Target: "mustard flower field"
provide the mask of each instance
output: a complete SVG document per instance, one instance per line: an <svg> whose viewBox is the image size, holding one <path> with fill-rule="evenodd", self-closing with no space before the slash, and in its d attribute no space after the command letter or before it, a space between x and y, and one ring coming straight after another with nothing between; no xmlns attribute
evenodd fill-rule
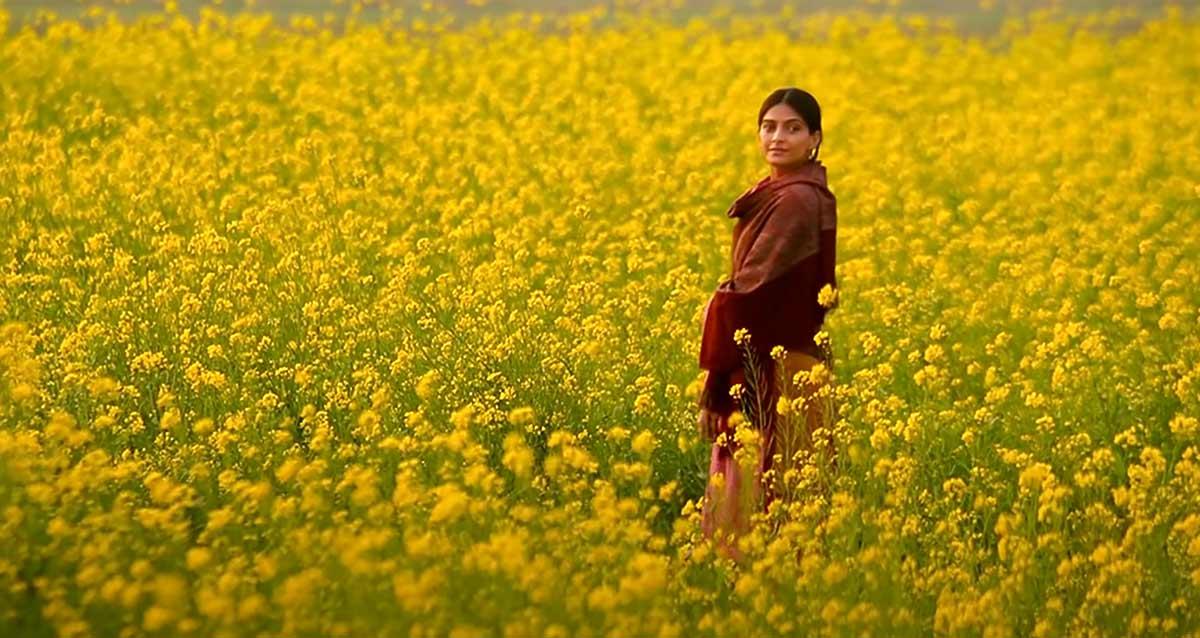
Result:
<svg viewBox="0 0 1200 638"><path fill-rule="evenodd" d="M194 21L167 9L132 23L91 11L86 18L9 31L0 46L0 636L451 636L455 638L694 636L1200 636L1200 14L1175 7L1124 33L1106 31L1118 13L1012 18L990 38L964 38L942 20L857 13L742 17L719 11L676 24L643 14L576 13L557 23L532 13L451 26L419 12L368 24L209 11ZM729 266L729 202L768 171L756 144L756 109L772 89L795 85L814 93L823 108L822 159L839 202L838 307L828 318L838 468L807 462L789 478L801 496L759 518L741 564L720 557L698 527L710 450L695 424L701 310Z"/></svg>

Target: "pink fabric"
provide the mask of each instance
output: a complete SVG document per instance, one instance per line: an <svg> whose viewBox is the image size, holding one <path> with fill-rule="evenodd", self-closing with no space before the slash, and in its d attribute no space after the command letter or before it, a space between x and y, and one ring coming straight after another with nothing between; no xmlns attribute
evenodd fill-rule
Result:
<svg viewBox="0 0 1200 638"><path fill-rule="evenodd" d="M783 456L785 466L789 465L791 453L796 448L780 449L802 444L798 438L781 435L779 425L796 425L797 419L780 419L773 409L769 409L761 426L757 458L748 458L739 463L734 455L741 446L734 438L729 416L718 415L717 433L726 433L725 445L713 441L710 455L709 480L703 501L701 526L705 537L716 541L718 552L740 561L743 556L736 546L736 540L750 530L750 516L756 511L767 512L778 496L772 486L764 484L763 478L774 466L774 457L777 452ZM802 352L788 352L784 366L790 396L813 396L820 386L814 381L801 388L793 388L789 382L799 370L809 370L822 360ZM816 428L832 423L835 416L822 414L815 406L804 419L810 440ZM774 383L764 405L774 406L779 394ZM828 448L832 469L836 472L837 462L833 448ZM713 485L712 476L723 475L724 483L720 488ZM768 374L774 377L776 364L768 358Z"/></svg>
<svg viewBox="0 0 1200 638"><path fill-rule="evenodd" d="M726 556L740 560L743 556L736 546L737 539L749 531L749 517L755 508L761 476L758 469L761 465L756 458L750 464L754 471L749 477L733 456L737 443L724 446L714 442L711 449L709 471L709 476L720 475L724 476L724 485L719 489L709 481L703 502L701 526L705 537L716 540L719 551ZM728 431L728 416L720 416L720 431Z"/></svg>

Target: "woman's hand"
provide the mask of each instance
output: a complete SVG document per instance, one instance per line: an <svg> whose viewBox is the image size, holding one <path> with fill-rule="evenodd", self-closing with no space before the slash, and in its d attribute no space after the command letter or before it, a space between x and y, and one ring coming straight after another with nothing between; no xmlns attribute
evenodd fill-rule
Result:
<svg viewBox="0 0 1200 638"><path fill-rule="evenodd" d="M720 415L703 407L699 411L698 424L701 435L706 441L715 441Z"/></svg>

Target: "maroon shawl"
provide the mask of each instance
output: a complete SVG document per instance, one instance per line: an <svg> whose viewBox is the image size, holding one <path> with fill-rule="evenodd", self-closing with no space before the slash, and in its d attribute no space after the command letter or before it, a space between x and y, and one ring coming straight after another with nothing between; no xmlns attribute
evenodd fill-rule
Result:
<svg viewBox="0 0 1200 638"><path fill-rule="evenodd" d="M822 357L812 337L820 330L827 310L817 302L817 293L826 283L835 286L836 198L828 188L825 166L813 159L793 171L776 178L765 177L736 199L726 213L737 220L733 232L730 278L718 286L711 299L705 316L699 362L709 373L698 404L726 417L739 406L728 393L731 384L746 382L741 357L733 337L736 328L747 328L767 384L763 391L774 392L774 362L768 356L773 345Z"/></svg>

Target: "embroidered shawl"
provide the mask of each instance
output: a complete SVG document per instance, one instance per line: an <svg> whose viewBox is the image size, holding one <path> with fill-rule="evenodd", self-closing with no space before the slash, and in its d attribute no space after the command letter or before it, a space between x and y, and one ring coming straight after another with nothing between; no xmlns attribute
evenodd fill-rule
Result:
<svg viewBox="0 0 1200 638"><path fill-rule="evenodd" d="M827 186L825 166L815 159L788 173L773 179L767 176L741 194L728 208L726 216L736 219L732 236L730 276L714 290L705 314L699 364L710 373L699 400L700 405L727 417L738 405L728 393L732 383L746 383L742 360L733 336L737 328L746 328L769 386L763 391L774 390L774 366L768 352L775 345L820 356L813 338L823 322L827 310L817 302L817 292L827 283L836 286L834 274L836 238L836 198Z"/></svg>

